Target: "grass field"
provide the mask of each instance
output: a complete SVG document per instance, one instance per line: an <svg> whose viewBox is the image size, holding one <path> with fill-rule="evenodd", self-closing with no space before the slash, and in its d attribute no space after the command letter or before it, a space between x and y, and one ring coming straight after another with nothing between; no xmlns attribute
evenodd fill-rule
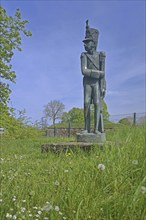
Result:
<svg viewBox="0 0 146 220"><path fill-rule="evenodd" d="M125 127L108 133L107 138L110 143L105 143L102 149L96 146L89 152L85 152L78 149L74 152L70 151L64 152L58 154L52 153L41 153L40 143L70 141L74 141L74 138L47 138L19 140L1 140L1 194L0 198L1 206L1 220L10 219L59 220L63 219L72 220L142 220L146 219L146 161L145 132L144 127Z"/></svg>

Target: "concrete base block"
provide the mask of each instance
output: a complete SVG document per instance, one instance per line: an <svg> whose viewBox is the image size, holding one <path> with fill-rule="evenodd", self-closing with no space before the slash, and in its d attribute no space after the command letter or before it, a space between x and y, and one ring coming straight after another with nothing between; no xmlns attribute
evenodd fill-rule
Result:
<svg viewBox="0 0 146 220"><path fill-rule="evenodd" d="M93 143L102 143L106 141L106 138L105 133L97 133L99 134L91 133L82 133L84 134L80 133L78 133L76 134L77 140L77 142Z"/></svg>

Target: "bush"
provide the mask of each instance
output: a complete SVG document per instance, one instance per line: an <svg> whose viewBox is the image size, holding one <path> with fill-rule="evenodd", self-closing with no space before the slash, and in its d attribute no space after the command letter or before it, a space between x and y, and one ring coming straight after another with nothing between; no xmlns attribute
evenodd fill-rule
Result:
<svg viewBox="0 0 146 220"><path fill-rule="evenodd" d="M120 125L121 124L128 125L132 125L132 120L129 118L123 118L119 120Z"/></svg>

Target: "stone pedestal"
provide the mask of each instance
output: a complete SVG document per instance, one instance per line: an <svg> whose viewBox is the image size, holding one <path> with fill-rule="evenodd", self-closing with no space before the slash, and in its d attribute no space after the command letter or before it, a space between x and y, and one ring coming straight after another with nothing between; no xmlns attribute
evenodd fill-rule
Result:
<svg viewBox="0 0 146 220"><path fill-rule="evenodd" d="M47 143L41 144L41 152L44 153L42 152L47 152L51 151L55 153L62 152L60 151L65 151L70 149L73 150L77 150L79 148L83 150L87 151L91 150L92 147L94 147L92 143L78 142L63 142L65 143L61 142L63 143Z"/></svg>
<svg viewBox="0 0 146 220"><path fill-rule="evenodd" d="M99 134L91 133L78 133L76 134L77 140L77 142L81 142L92 143L102 143L106 141L106 138L105 133L97 133Z"/></svg>

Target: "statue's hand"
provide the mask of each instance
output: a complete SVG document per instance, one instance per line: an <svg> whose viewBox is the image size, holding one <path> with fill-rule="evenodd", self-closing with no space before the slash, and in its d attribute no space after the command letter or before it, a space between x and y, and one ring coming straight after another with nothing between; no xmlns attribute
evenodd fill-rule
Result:
<svg viewBox="0 0 146 220"><path fill-rule="evenodd" d="M102 89L101 95L104 99L106 92L106 90L104 89Z"/></svg>
<svg viewBox="0 0 146 220"><path fill-rule="evenodd" d="M91 75L89 75L93 78L100 79L98 78L103 78L104 76L104 72L103 71L91 70Z"/></svg>
<svg viewBox="0 0 146 220"><path fill-rule="evenodd" d="M100 74L100 77L103 78L105 74L104 74L103 70Z"/></svg>
<svg viewBox="0 0 146 220"><path fill-rule="evenodd" d="M91 75L89 75L93 78L99 79L99 73L94 71L91 71Z"/></svg>

